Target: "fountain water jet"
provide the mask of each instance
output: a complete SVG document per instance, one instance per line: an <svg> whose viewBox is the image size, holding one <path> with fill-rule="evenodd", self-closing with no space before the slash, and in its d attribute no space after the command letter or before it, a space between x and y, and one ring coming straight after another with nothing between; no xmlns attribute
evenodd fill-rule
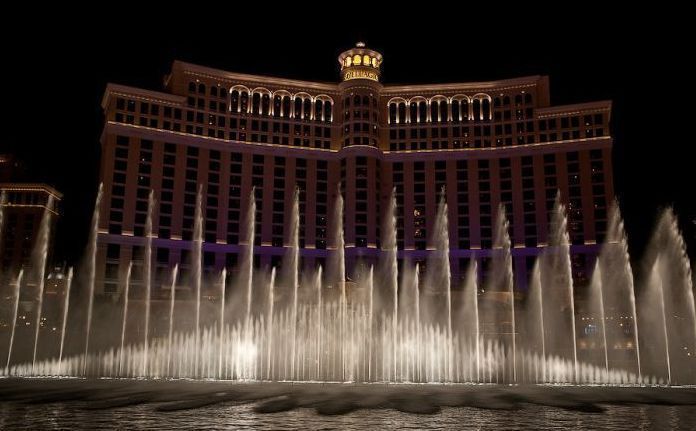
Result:
<svg viewBox="0 0 696 431"><path fill-rule="evenodd" d="M530 291L531 305L528 315L529 328L538 327L539 335L538 341L541 347L541 358L546 359L545 331L544 320L544 311L543 296L541 282L541 275L539 261L536 260L532 271L532 275L530 281ZM546 361L542 360L542 381L545 381L546 377ZM529 330L533 332L534 328Z"/></svg>
<svg viewBox="0 0 696 431"><path fill-rule="evenodd" d="M178 264L175 264L172 270L170 290L169 324L168 335L167 362L167 373L170 375L169 371L171 363L172 344L173 336L174 314L175 306L176 286L178 271Z"/></svg>
<svg viewBox="0 0 696 431"><path fill-rule="evenodd" d="M590 305L593 313L591 314L598 313L602 328L602 342L603 346L605 370L608 374L609 368L608 349L607 345L606 324L602 277L602 273L599 261L596 261L590 285Z"/></svg>
<svg viewBox="0 0 696 431"><path fill-rule="evenodd" d="M642 380L641 360L637 312L633 271L631 266L626 235L618 203L614 201L610 209L606 237L599 256L600 267L602 271L602 286L614 286L609 292L603 292L603 297L607 298L606 308L621 312L627 311L630 315L632 320L633 340L635 347L636 366L639 380ZM623 334L612 334L612 338L621 337Z"/></svg>
<svg viewBox="0 0 696 431"><path fill-rule="evenodd" d="M203 234L202 196L202 185L199 185L196 202L193 237L193 241L192 260L191 264L193 269L193 280L195 296L195 350L194 361L195 375L199 374L199 355L201 341L200 334L200 317L201 295L202 273L202 256Z"/></svg>
<svg viewBox="0 0 696 431"><path fill-rule="evenodd" d="M32 369L36 363L37 351L41 325L41 320L43 309L43 305L45 281L45 272L46 268L50 234L51 224L51 217L54 199L53 195L49 195L46 206L44 210L39 230L37 246L34 252L33 260L35 264L33 269L37 272L38 294L38 303L36 313L35 333L32 363Z"/></svg>
<svg viewBox="0 0 696 431"><path fill-rule="evenodd" d="M93 306L96 280L95 278L96 272L96 262L97 244L102 195L103 191L103 183L100 183L97 194L93 215L87 255L89 259L88 266L88 301L87 316L85 334L85 338L84 361L82 371L83 375L86 374L92 319Z"/></svg>
<svg viewBox="0 0 696 431"><path fill-rule="evenodd" d="M71 266L68 271L65 296L64 300L62 317L61 332L60 345L58 361L58 376L62 375L62 362L66 332L70 298L70 293L72 285L73 275L73 269Z"/></svg>
<svg viewBox="0 0 696 431"><path fill-rule="evenodd" d="M145 253L143 265L143 277L145 285L145 310L144 339L143 343L144 349L142 375L147 377L148 373L147 365L148 361L149 330L151 299L151 288L152 276L151 272L152 260L152 222L154 207L155 206L154 191L151 190L148 198L148 205L145 229Z"/></svg>
<svg viewBox="0 0 696 431"><path fill-rule="evenodd" d="M297 335L297 314L298 298L299 276L299 226L300 222L299 217L299 188L295 188L291 213L290 230L290 247L288 251L288 265L284 266L289 269L290 273L288 275L292 283L292 308L291 317L292 339L291 356L292 360L291 365L291 375L294 380L298 377L295 375Z"/></svg>
<svg viewBox="0 0 696 431"><path fill-rule="evenodd" d="M126 330L128 318L129 295L132 269L132 260L128 265L125 277L125 283L123 296L124 300L122 323L120 344L119 367L118 376L122 375L122 369L125 340Z"/></svg>
<svg viewBox="0 0 696 431"><path fill-rule="evenodd" d="M563 357L572 354L574 380L578 375L577 342L575 320L575 313L574 292L570 254L570 241L567 228L567 219L565 207L561 202L560 192L558 193L551 216L548 237L549 246L545 249L541 257L541 280L545 295L549 300L544 302L544 309L545 319L553 325L558 330L544 335L548 338L551 334L551 340L546 340L546 349L552 348L552 354ZM567 337L572 334L571 343L567 345Z"/></svg>
<svg viewBox="0 0 696 431"><path fill-rule="evenodd" d="M16 323L18 315L19 302L20 298L21 290L21 284L23 277L24 271L22 268L19 272L15 280L14 304L13 309L13 316L11 328L11 333L9 342L8 347L8 353L6 365L6 370L9 371L9 367L11 359L14 344L14 340L16 328Z"/></svg>
<svg viewBox="0 0 696 431"><path fill-rule="evenodd" d="M225 311L226 289L226 285L227 271L224 267L221 272L220 279L220 290L221 294L220 298L219 331L219 339L222 340L223 338L225 321L224 317ZM218 374L217 372L218 379L222 379L222 372L223 350L224 345L220 341L218 348Z"/></svg>

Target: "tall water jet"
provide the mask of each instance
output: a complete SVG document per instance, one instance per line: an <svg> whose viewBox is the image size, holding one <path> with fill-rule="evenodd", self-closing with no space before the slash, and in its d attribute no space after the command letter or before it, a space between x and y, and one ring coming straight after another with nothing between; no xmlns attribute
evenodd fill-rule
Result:
<svg viewBox="0 0 696 431"><path fill-rule="evenodd" d="M337 280L338 286L340 290L339 310L340 330L340 349L341 379L345 381L345 371L346 359L345 355L346 349L346 322L347 306L346 289L345 246L343 222L344 201L341 190L340 182L337 186L337 193L333 219L334 221L334 233L335 249L334 258L336 261L334 266L336 274L333 275Z"/></svg>
<svg viewBox="0 0 696 431"><path fill-rule="evenodd" d="M603 354L605 372L609 372L609 363L607 342L605 308L603 295L602 271L599 262L597 260L593 273L590 285L590 300L588 301L590 305L591 315L598 318L601 323Z"/></svg>
<svg viewBox="0 0 696 431"><path fill-rule="evenodd" d="M244 322L248 322L251 316L252 293L253 285L254 252L255 230L256 207L255 194L255 187L252 187L249 198L246 217L246 240L247 244L242 265L242 270L244 271L246 287L246 305L244 318Z"/></svg>
<svg viewBox="0 0 696 431"><path fill-rule="evenodd" d="M171 375L169 371L171 364L172 345L173 337L174 315L175 306L176 286L178 271L178 264L175 264L172 270L170 290L169 324L168 338L167 359L167 371L168 375Z"/></svg>
<svg viewBox="0 0 696 431"><path fill-rule="evenodd" d="M123 307L122 325L121 332L120 344L119 357L119 370L118 375L121 376L123 369L123 358L124 352L126 331L128 318L129 296L130 286L131 282L132 266L132 260L128 265L125 276L125 281L123 297L124 302Z"/></svg>
<svg viewBox="0 0 696 431"><path fill-rule="evenodd" d="M267 352L266 375L268 380L272 380L272 368L273 340L274 320L273 318L274 314L275 288L276 268L272 267L268 290L268 301L267 322L268 322L266 338L267 338Z"/></svg>
<svg viewBox="0 0 696 431"><path fill-rule="evenodd" d="M636 370L640 381L642 376L638 321L633 272L630 261L626 233L618 204L615 200L610 208L605 241L600 252L599 259L602 276L602 286L611 286L611 289L603 291L603 296L606 310L611 310L616 315L630 314L632 320L631 325L633 333L633 340L635 351ZM612 341L624 342L624 335L621 327L614 326L608 336L610 340L609 344L613 345Z"/></svg>
<svg viewBox="0 0 696 431"><path fill-rule="evenodd" d="M319 265L315 275L314 287L316 292L316 303L317 323L316 327L317 333L316 348L316 367L317 365L316 374L318 380L321 375L321 368L322 356L321 352L322 340L323 314L322 284L322 276L323 270L321 265Z"/></svg>
<svg viewBox="0 0 696 431"><path fill-rule="evenodd" d="M505 316L496 316L496 321L499 322L510 319L513 366L513 381L517 381L516 352L516 326L515 307L514 280L512 264L511 246L511 242L509 234L509 224L505 212L505 208L503 204L499 205L495 228L492 256L492 268L487 290L490 292L500 292L508 295L509 315Z"/></svg>
<svg viewBox="0 0 696 431"><path fill-rule="evenodd" d="M72 285L73 275L73 269L71 266L68 271L65 295L62 313L62 317L61 332L59 353L58 364L58 375L62 375L62 360L67 326L68 312L69 314L70 293Z"/></svg>
<svg viewBox="0 0 696 431"><path fill-rule="evenodd" d="M36 361L38 342L40 332L43 307L43 301L45 282L45 273L47 260L54 198L53 195L49 195L46 206L44 210L38 234L38 240L34 252L33 261L37 279L38 287L38 293L36 315L34 345L33 351L32 368L34 368Z"/></svg>
<svg viewBox="0 0 696 431"><path fill-rule="evenodd" d="M226 289L226 283L227 273L226 268L223 268L221 272L220 279L220 293L219 330L218 362L218 374L217 372L218 379L222 379L222 373L223 351L224 344L223 343L223 336L225 321L224 317L225 313Z"/></svg>
<svg viewBox="0 0 696 431"><path fill-rule="evenodd" d="M299 211L299 196L300 190L296 186L293 196L293 202L291 212L290 226L289 247L286 251L286 262L284 265L285 272L284 280L290 280L292 292L291 301L291 368L290 374L293 380L297 378L295 373L297 340L298 295L299 279L299 230L300 226Z"/></svg>
<svg viewBox="0 0 696 431"><path fill-rule="evenodd" d="M195 295L195 343L194 366L194 375L199 376L199 354L201 338L200 337L200 317L201 295L202 273L202 255L203 233L202 196L203 192L202 185L199 185L196 201L195 215L193 235L193 241L192 260L191 264L193 269L192 273Z"/></svg>
<svg viewBox="0 0 696 431"><path fill-rule="evenodd" d="M480 381L481 354L480 349L480 326L478 296L478 285L477 262L475 258L472 258L466 271L463 296L464 295L463 307L461 311L462 319L461 325L467 332L466 334L470 341L470 345L472 340L474 345L469 355L474 355L475 362L470 361L470 365L474 366L476 374L475 380Z"/></svg>
<svg viewBox="0 0 696 431"><path fill-rule="evenodd" d="M441 191L436 217L431 238L431 246L433 250L429 253L425 285L433 299L429 305L428 314L431 318L438 316L442 297L444 296L445 322L436 321L436 326L442 323L447 332L445 352L448 376L452 375L452 359L451 355L452 343L451 284L451 277L449 255L450 248L449 243L448 210L446 200L445 187Z"/></svg>
<svg viewBox="0 0 696 431"><path fill-rule="evenodd" d="M656 283L662 290L662 299L664 303L666 320L666 328L669 338L669 358L671 366L671 383L680 384L691 382L696 378L696 370L694 366L693 357L696 353L696 315L694 309L693 282L690 263L686 254L685 244L678 227L676 217L671 209L666 209L660 217L655 232L649 246L648 255L656 262L652 267L651 282L647 290L655 290ZM650 302L643 304L643 316L650 313Z"/></svg>
<svg viewBox="0 0 696 431"><path fill-rule="evenodd" d="M98 232L101 202L103 190L103 183L100 183L97 194L93 215L87 255L89 260L87 269L88 277L88 301L87 316L85 334L85 346L83 360L83 365L82 369L83 375L86 373L91 329L93 307L96 279L95 280L96 270L96 259Z"/></svg>
<svg viewBox="0 0 696 431"><path fill-rule="evenodd" d="M654 290L654 292L657 296L659 307L664 340L665 357L667 377L667 385L671 384L672 380L672 370L670 356L670 340L667 321L667 314L665 304L665 294L664 285L660 275L660 258L658 257L654 263L650 278L650 285Z"/></svg>
<svg viewBox="0 0 696 431"><path fill-rule="evenodd" d="M578 373L577 344L575 321L574 291L570 255L570 244L565 206L561 202L560 194L558 192L551 217L548 235L548 244L541 257L542 286L545 292L544 313L549 324L553 325L554 331L546 333L546 350L551 349L550 354L562 357L570 355L573 362L573 380L577 378ZM567 339L570 334L571 344Z"/></svg>
<svg viewBox="0 0 696 431"><path fill-rule="evenodd" d="M527 347L541 354L542 375L540 381L546 381L546 356L545 333L544 310L543 291L541 283L541 271L538 258L535 262L530 279L529 298L527 314L527 333L534 333L537 331L538 337L535 341L529 342ZM535 380L539 380L535 375Z"/></svg>
<svg viewBox="0 0 696 431"><path fill-rule="evenodd" d="M15 286L14 298L13 317L11 329L11 333L9 342L8 347L8 353L6 365L6 370L9 370L10 363L13 349L16 326L21 290L21 285L23 277L24 271L25 270L21 269L18 274L15 280L14 286Z"/></svg>
<svg viewBox="0 0 696 431"><path fill-rule="evenodd" d="M397 229L396 210L397 212L396 193L396 189L393 187L391 193L382 228L382 245L381 277L383 281L382 289L391 295L392 307L392 333L393 369L396 373L396 362L397 328L399 315L398 310L398 275L397 252L397 240L396 235Z"/></svg>
<svg viewBox="0 0 696 431"><path fill-rule="evenodd" d="M142 375L147 377L148 373L149 333L149 328L151 301L151 287L152 277L151 273L152 259L152 221L155 202L153 189L151 190L148 199L148 206L145 229L145 252L143 266L143 277L145 285L145 311L144 338L143 343L144 349L143 358Z"/></svg>

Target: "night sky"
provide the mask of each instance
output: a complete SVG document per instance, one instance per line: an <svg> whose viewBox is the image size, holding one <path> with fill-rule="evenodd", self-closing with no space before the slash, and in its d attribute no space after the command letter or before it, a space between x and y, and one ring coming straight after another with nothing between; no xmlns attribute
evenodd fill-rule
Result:
<svg viewBox="0 0 696 431"><path fill-rule="evenodd" d="M304 15L296 19L274 10L273 16L284 16L283 21L245 11L206 10L178 10L176 18L153 15L135 18L136 12L122 13L103 11L98 18L90 19L44 17L4 17L19 20L20 33L1 30L3 41L4 113L0 153L11 152L23 159L33 180L47 182L64 193L63 216L59 223L56 250L57 259L75 263L83 253L97 185L102 121L100 102L107 81L160 91L163 77L175 59L231 71L308 80L338 82L337 54L361 40L384 55L382 83L439 83L502 79L537 74L550 75L552 105L613 99L614 183L625 217L633 257L640 257L660 208L673 204L687 237L691 256L696 256L696 202L693 119L693 68L687 65L689 27L653 11L634 11L631 16L607 16L595 10L576 16L563 15L553 19L520 15L508 20L500 17L497 11L452 13L445 17L396 17L359 19L359 8L350 8L355 17L350 23ZM360 22L374 24L360 29Z"/></svg>

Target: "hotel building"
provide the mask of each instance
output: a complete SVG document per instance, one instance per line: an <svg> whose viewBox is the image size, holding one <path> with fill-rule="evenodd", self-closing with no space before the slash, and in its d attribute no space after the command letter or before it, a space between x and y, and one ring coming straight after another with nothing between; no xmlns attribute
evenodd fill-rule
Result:
<svg viewBox="0 0 696 431"><path fill-rule="evenodd" d="M168 284L170 268L179 263L185 277L190 260L197 190L202 186L204 227L203 268L211 275L225 267L235 269L245 242L245 215L253 187L256 199L255 264L259 267L279 265L289 243L289 215L296 185L300 190L300 247L304 268L327 264L334 243L331 221L339 185L345 202L344 221L348 276L362 263L374 262L380 254L381 227L392 189L396 189L398 258L426 262L441 188L446 187L453 280L459 280L472 257L477 258L484 277L489 260L498 205L504 205L509 220L517 285L524 287L534 260L546 244L549 214L558 190L568 210L574 277L584 281L606 229L607 209L613 198L610 123L611 101L551 106L548 76L531 76L497 81L418 85L390 85L379 80L383 56L361 43L339 55L340 83L326 83L234 73L175 60L161 92L108 83L102 102L106 122L102 134L101 177L103 188L97 259L98 292L114 295L123 289L123 273L129 261L134 260L134 283L138 283L150 189L158 203L153 219L153 261L156 279Z"/></svg>

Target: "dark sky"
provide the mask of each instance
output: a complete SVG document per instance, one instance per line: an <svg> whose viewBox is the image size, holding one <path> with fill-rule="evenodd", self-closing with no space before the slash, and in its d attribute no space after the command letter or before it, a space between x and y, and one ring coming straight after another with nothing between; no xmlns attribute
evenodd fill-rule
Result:
<svg viewBox="0 0 696 431"><path fill-rule="evenodd" d="M12 152L23 158L33 178L54 185L65 194L63 202L64 215L59 225L57 256L74 263L84 249L97 184L102 121L100 100L107 82L158 90L174 58L231 71L334 82L338 81L337 55L360 39L384 54L383 83L436 83L499 79L538 74L550 75L552 104L560 104L613 99L613 115L615 185L624 213L633 255L640 256L659 209L673 204L689 242L689 251L694 257L696 212L693 119L693 68L686 63L691 54L689 28L676 18L654 11L632 11L631 16L609 16L587 5L576 4L588 13L560 13L554 18L521 14L503 18L500 10L455 12L440 16L364 16L352 6L350 22L307 15L291 16L284 11L248 11L196 8L177 11L172 17L134 11L102 11L93 19L54 17L46 10L41 19L33 15L13 17L21 30L0 30L3 41L4 112L0 152Z"/></svg>

